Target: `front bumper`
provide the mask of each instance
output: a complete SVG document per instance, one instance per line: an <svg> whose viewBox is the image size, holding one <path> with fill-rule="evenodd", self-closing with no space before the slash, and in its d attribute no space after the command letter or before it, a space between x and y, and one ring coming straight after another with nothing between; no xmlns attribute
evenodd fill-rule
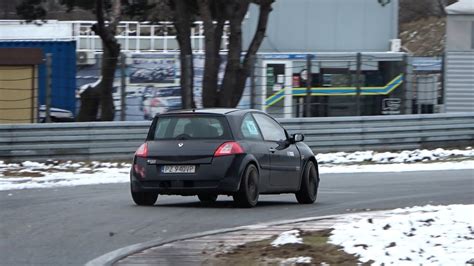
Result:
<svg viewBox="0 0 474 266"><path fill-rule="evenodd" d="M137 158L133 161L144 170L141 174L134 169L135 166L132 166L131 173L131 188L133 192L152 191L162 194L177 195L194 195L204 193L227 194L232 194L239 190L240 179L242 171L242 164L244 155L232 155L213 158L211 163L200 164L196 164L196 172L192 174L165 174L161 172L163 164L148 164L147 159L141 158ZM186 165L186 162L178 162L174 164L181 164Z"/></svg>

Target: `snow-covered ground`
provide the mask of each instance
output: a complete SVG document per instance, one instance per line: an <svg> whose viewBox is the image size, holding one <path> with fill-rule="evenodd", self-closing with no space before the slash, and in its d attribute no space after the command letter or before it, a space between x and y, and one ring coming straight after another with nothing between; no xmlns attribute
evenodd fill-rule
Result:
<svg viewBox="0 0 474 266"><path fill-rule="evenodd" d="M361 151L349 153L343 152L320 154L316 155L317 159L320 164L349 164L372 163L405 163L424 162L439 161L451 159L474 158L474 150L471 146L464 149L455 149L447 150L439 148L434 150L407 150L399 152L385 152Z"/></svg>
<svg viewBox="0 0 474 266"><path fill-rule="evenodd" d="M348 153L341 152L335 153L317 154L320 174L334 173L379 172L420 171L466 169L474 169L474 149L469 147L462 150L443 150L445 149L403 151L398 153L390 152L379 153L372 151L368 151ZM129 182L129 175L130 163L84 162L55 162L41 163L28 161L21 163L7 163L0 161L0 191L5 190L54 187Z"/></svg>
<svg viewBox="0 0 474 266"><path fill-rule="evenodd" d="M330 243L342 246L346 252L360 256L362 262L374 261L374 265L464 265L469 261L474 264L474 205L451 205L447 206L429 206L398 209L381 213L387 216L383 218L361 218L356 216L348 216L348 223L343 223L335 226L330 239Z"/></svg>

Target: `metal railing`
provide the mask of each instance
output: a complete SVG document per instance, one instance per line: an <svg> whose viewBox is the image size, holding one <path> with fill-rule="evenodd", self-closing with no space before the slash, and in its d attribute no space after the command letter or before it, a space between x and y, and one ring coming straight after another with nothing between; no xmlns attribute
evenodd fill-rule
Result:
<svg viewBox="0 0 474 266"><path fill-rule="evenodd" d="M15 40L19 39L38 40L52 39L56 40L71 39L77 41L77 50L84 51L102 52L102 43L100 38L90 28L96 21L65 21L47 20L42 26L26 25L26 27L36 27L38 32L44 31L44 34L26 34L25 25L19 20L0 20L0 24L4 33L0 35L0 39L5 40ZM121 21L118 26L116 38L121 45L122 52L172 52L179 51L179 46L176 39L176 33L172 22L156 22L156 23L132 21ZM204 27L202 21L196 21L191 29L191 40L192 46L195 52L203 52L204 48ZM225 24L223 33L221 50L227 51L229 26ZM25 31L26 36L19 36ZM15 30L20 28L20 32Z"/></svg>
<svg viewBox="0 0 474 266"><path fill-rule="evenodd" d="M280 119L281 124L291 133L299 132L305 134L305 141L316 153L324 152L370 150L393 150L465 146L474 144L474 113L458 113L456 114L430 114L389 116L306 118ZM131 159L136 149L145 139L150 122L92 122L86 123L39 124L20 124L0 125L0 160L14 161L35 160L43 161L48 159L63 160L114 160Z"/></svg>

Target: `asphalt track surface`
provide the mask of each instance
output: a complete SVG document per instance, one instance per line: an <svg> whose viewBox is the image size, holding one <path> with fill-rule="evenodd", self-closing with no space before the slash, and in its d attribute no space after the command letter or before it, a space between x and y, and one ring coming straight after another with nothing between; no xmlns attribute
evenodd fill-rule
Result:
<svg viewBox="0 0 474 266"><path fill-rule="evenodd" d="M0 191L0 265L81 265L103 254L122 247L155 239L168 239L181 235L237 226L288 219L337 214L358 211L386 209L431 204L474 204L474 170L458 170L452 171L408 172L392 173L325 174L321 176L321 181L317 204L311 205L298 205L293 195L279 195L261 196L258 206L252 209L238 209L233 207L231 197L220 196L217 203L210 205L201 205L196 197L160 196L155 207L138 207L133 204L129 195L128 184L118 184L7 191Z"/></svg>

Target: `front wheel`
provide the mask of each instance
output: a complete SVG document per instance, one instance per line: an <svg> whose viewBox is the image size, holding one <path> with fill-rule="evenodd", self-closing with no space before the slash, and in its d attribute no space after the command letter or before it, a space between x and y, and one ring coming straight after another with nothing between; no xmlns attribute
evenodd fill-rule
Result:
<svg viewBox="0 0 474 266"><path fill-rule="evenodd" d="M319 178L318 169L312 161L309 161L306 165L302 178L301 182L301 186L299 191L295 193L297 201L301 204L310 204L314 203L317 197L317 192L319 185Z"/></svg>
<svg viewBox="0 0 474 266"><path fill-rule="evenodd" d="M259 174L257 169L255 165L251 164L248 165L243 174L239 190L233 197L234 201L238 207L249 208L256 206L258 201L259 193L258 184L259 178Z"/></svg>
<svg viewBox="0 0 474 266"><path fill-rule="evenodd" d="M153 206L157 200L158 196L158 193L154 192L134 192L132 191L131 193L133 200L137 205L142 206Z"/></svg>

